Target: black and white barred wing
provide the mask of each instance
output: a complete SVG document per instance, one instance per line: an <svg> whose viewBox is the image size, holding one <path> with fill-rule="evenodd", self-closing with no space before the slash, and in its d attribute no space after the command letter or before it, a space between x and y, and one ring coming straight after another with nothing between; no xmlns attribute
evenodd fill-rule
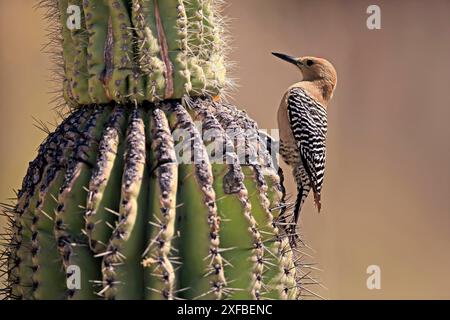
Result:
<svg viewBox="0 0 450 320"><path fill-rule="evenodd" d="M311 98L302 88L294 88L290 90L288 98L288 114L291 127L293 134L300 152L301 159L307 175L310 181L309 182L313 190L316 204L320 212L320 195L322 187L324 175L326 155L327 116L325 108L316 101Z"/></svg>

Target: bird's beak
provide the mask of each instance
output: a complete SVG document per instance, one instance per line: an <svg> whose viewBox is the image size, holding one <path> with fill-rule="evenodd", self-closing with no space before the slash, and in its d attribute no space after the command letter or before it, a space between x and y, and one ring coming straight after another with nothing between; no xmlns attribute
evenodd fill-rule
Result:
<svg viewBox="0 0 450 320"><path fill-rule="evenodd" d="M302 64L298 59L288 55L280 53L272 52L273 55L283 60L293 64L296 65Z"/></svg>

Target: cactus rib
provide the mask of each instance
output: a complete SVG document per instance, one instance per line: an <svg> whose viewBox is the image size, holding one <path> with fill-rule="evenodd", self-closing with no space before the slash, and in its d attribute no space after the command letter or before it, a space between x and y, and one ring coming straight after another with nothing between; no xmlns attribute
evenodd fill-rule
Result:
<svg viewBox="0 0 450 320"><path fill-rule="evenodd" d="M103 289L99 292L107 299L119 299L127 297L133 299L142 299L144 294L143 279L144 273L141 267L141 255L144 246L141 240L144 236L147 228L146 224L148 179L146 171L146 146L144 112L136 107L132 112L126 139L126 147L124 170L122 180L120 207L118 213L118 220L102 259Z"/></svg>
<svg viewBox="0 0 450 320"><path fill-rule="evenodd" d="M98 0L94 2L91 0L83 0L83 6L86 28L88 35L87 55L88 85L88 91L90 98L93 103L107 102L111 99L105 86L107 76L108 72L107 59L110 49L108 46L112 39L112 34L110 34L109 21L109 9L104 0Z"/></svg>
<svg viewBox="0 0 450 320"><path fill-rule="evenodd" d="M76 291L72 288L68 288L68 297L75 299L84 299L93 298L92 284L88 280L94 278L97 272L95 267L96 263L95 259L89 254L89 250L87 238L82 232L84 228L84 217L85 201L87 193L87 186L89 181L93 159L97 150L99 136L101 135L105 116L109 111L105 112L106 107L98 107L87 121L82 130L80 138L75 142L74 150L70 156L65 174L64 181L59 191L58 198L58 205L55 212L55 218L54 233L57 243L59 252L67 272L69 266L76 265L85 272L82 278L82 288Z"/></svg>
<svg viewBox="0 0 450 320"><path fill-rule="evenodd" d="M104 251L110 238L112 231L108 226L114 222L114 214L109 211L119 206L120 199L116 196L115 191L120 188L123 159L120 155L123 150L123 140L126 115L124 108L120 106L116 106L107 126L104 130L99 146L98 157L90 181L85 215L86 221L85 229L89 240L90 248L97 254Z"/></svg>
<svg viewBox="0 0 450 320"><path fill-rule="evenodd" d="M223 158L224 164L220 161L212 164L214 175L214 189L218 198L217 204L222 223L221 234L223 239L222 244L225 248L230 248L222 253L224 257L232 265L225 265L225 272L233 283L234 291L229 292L229 296L238 299L257 299L257 293L261 286L262 274L258 266L258 256L263 255L261 236L251 212L251 205L248 197L248 193L243 182L244 177L231 141L213 114L209 112L206 106L200 103L195 103L190 106L194 111L197 117L203 124L202 128L206 147L213 146L212 151L223 150L222 154ZM252 276L242 274L241 269L253 269ZM240 233L239 238L235 233Z"/></svg>
<svg viewBox="0 0 450 320"><path fill-rule="evenodd" d="M178 206L177 214L180 220L179 225L180 232L183 236L184 242L179 244L180 256L184 262L184 267L180 271L181 288L190 287L188 291L184 292L185 297L196 298L221 297L226 281L223 270L223 261L220 251L219 228L221 219L218 217L215 193L212 185L213 179L211 165L200 135L189 114L182 105L177 103L169 106L169 112L173 113L174 122L172 130L182 130L184 134L182 142L187 151L183 156L188 160L189 164L179 164L179 187L178 194L182 205ZM197 236L192 233L194 224L204 234ZM198 202L192 202L190 197L196 197L199 193L201 197Z"/></svg>
<svg viewBox="0 0 450 320"><path fill-rule="evenodd" d="M141 72L144 79L144 100L155 102L163 99L165 95L166 81L164 75L166 71L165 65L160 56L161 50L160 43L165 44L158 39L156 18L155 11L157 9L154 1L137 0L133 0L132 20L135 28L137 47L137 65Z"/></svg>
<svg viewBox="0 0 450 320"><path fill-rule="evenodd" d="M172 243L175 233L176 201L176 197L178 177L178 166L175 152L173 139L171 134L167 118L161 109L156 109L151 112L150 129L147 133L150 135L151 147L149 162L151 170L150 175L150 194L154 196L149 198L151 201L149 205L152 216L148 222L152 227L150 231L147 235L148 241L148 245L143 254L143 265L145 269L146 282L147 286L146 299L173 299L175 286L175 264L170 261L174 259Z"/></svg>

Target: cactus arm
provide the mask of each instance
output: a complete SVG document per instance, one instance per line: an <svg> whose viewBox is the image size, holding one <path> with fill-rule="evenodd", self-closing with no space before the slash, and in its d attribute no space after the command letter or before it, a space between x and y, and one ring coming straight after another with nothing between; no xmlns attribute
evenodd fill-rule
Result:
<svg viewBox="0 0 450 320"><path fill-rule="evenodd" d="M176 257L172 256L173 251L172 242L175 232L176 197L178 174L178 166L175 153L173 138L171 134L167 119L163 111L159 109L155 109L151 114L150 127L146 132L150 135L151 147L149 151L150 183L150 209L151 217L149 221L150 229L147 236L147 247L144 253L143 265L145 269L146 291L146 299L174 299L175 277Z"/></svg>
<svg viewBox="0 0 450 320"><path fill-rule="evenodd" d="M123 154L123 146L124 128L126 124L126 114L124 109L117 105L104 131L100 142L98 155L89 186L86 209L86 223L85 230L89 239L90 247L97 255L104 251L110 238L112 231L109 225L113 224L116 216L111 211L119 207L120 198L116 196L116 191L120 189L123 163L123 157L119 155Z"/></svg>
<svg viewBox="0 0 450 320"><path fill-rule="evenodd" d="M124 170L122 180L122 187L121 202L118 213L119 217L102 261L103 283L103 289L99 292L107 299L142 299L145 291L143 278L144 274L141 262L141 256L145 246L141 240L145 237L145 232L147 228L147 203L148 179L145 164L146 159L145 144L145 122L143 116L143 111L137 108L133 110L127 132Z"/></svg>
<svg viewBox="0 0 450 320"><path fill-rule="evenodd" d="M86 23L86 29L88 33L87 60L88 74L89 78L88 83L89 88L88 92L93 103L102 103L109 102L111 98L108 95L105 86L107 74L105 56L105 50L107 47L109 25L109 9L106 3L106 0L96 0L95 3L92 1L83 1L83 6Z"/></svg>

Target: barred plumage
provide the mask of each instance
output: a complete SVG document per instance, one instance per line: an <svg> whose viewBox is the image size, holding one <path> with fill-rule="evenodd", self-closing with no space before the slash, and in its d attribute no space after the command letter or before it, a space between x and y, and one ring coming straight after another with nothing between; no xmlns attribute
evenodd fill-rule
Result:
<svg viewBox="0 0 450 320"><path fill-rule="evenodd" d="M288 154L284 154L280 147L280 154L287 159L287 163L294 167L294 174L297 184L297 197L294 212L295 221L297 221L301 207L311 189L314 193L315 202L319 211L321 206L320 197L323 181L325 167L326 151L325 141L327 130L327 114L325 108L319 103L310 97L304 89L298 88L291 88L288 94L288 116L294 138L296 143L298 158L297 163L290 164L291 159Z"/></svg>
<svg viewBox="0 0 450 320"><path fill-rule="evenodd" d="M297 195L293 212L293 227L286 230L294 236L296 233L295 226L298 220L301 208L310 191L313 190L315 203L319 212L321 208L321 194L324 178L326 154L327 114L327 106L333 94L337 79L336 72L331 63L324 59L312 57L304 57L296 58L274 52L274 55L297 66L303 74L303 80L290 87L285 94L278 111L278 122L280 130L280 154L285 162L293 168L293 173L297 186Z"/></svg>

